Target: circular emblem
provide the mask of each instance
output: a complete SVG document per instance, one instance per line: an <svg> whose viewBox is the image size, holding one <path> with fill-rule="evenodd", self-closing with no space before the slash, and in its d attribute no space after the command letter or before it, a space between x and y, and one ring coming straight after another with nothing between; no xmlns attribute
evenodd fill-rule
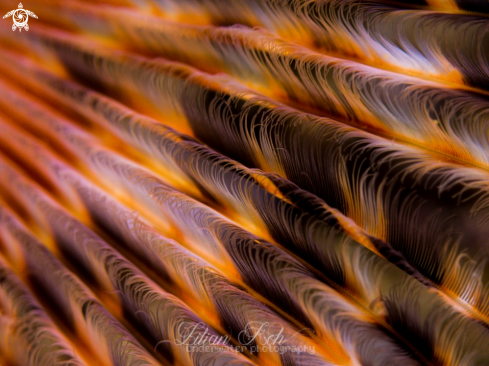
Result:
<svg viewBox="0 0 489 366"><path fill-rule="evenodd" d="M18 27L19 28L27 27L26 31L28 28L27 24L28 20L28 14L26 10L22 9L17 9L13 14L13 18L14 26Z"/></svg>
<svg viewBox="0 0 489 366"><path fill-rule="evenodd" d="M28 23L29 15L35 18L38 18L34 13L28 10L24 9L23 10L23 6L20 2L18 9L13 10L9 12L3 17L4 19L11 16L13 17L13 23L12 30L14 31L19 28L19 32L24 28L27 32L29 29Z"/></svg>

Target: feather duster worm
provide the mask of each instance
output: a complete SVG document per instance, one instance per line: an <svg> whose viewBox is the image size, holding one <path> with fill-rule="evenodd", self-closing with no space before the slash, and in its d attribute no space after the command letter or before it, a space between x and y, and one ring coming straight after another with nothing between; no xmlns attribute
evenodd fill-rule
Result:
<svg viewBox="0 0 489 366"><path fill-rule="evenodd" d="M443 12L410 10L379 4L349 0L295 1L276 0L230 1L220 1L218 7L215 0L199 1L190 0L167 3L161 6L165 18L169 17L167 10L173 7L188 15L190 2L199 7L197 17L207 14L211 23L221 25L233 23L264 27L278 36L328 54L355 60L372 66L418 76L437 79L465 86L489 90L488 48L489 26L484 17ZM210 63L202 63L200 57L216 56L216 43L239 39L231 32L206 26L192 26L155 17L142 17L140 13L119 8L99 6L88 6L75 1L69 2L51 1L31 4L35 11L55 24L108 36L113 40L144 51L164 52L168 57L183 58L192 65L198 59L197 67L218 67ZM226 63L224 69L240 62L236 58L233 63ZM207 41L207 49L201 45L203 41ZM261 13L253 12L257 8L263 9Z"/></svg>
<svg viewBox="0 0 489 366"><path fill-rule="evenodd" d="M2 207L0 214L1 237L8 247L7 252L15 267L25 268L30 277L37 282L50 297L56 301L64 319L80 336L97 356L99 365L159 365L159 363L146 352L126 329L114 318L110 314L86 287L56 259L52 255L46 247L37 240L13 214ZM9 255L14 249L22 255Z"/></svg>
<svg viewBox="0 0 489 366"><path fill-rule="evenodd" d="M286 99L322 110L331 115L388 137L401 139L445 153L486 168L488 144L487 131L489 103L486 97L450 88L444 85L387 72L346 61L315 54L292 44L288 44L257 31L240 28L217 32L216 37L203 35L201 51L213 50L209 63L216 63L213 56L218 56L217 63L222 69L229 65L228 72L264 91L277 89L279 94L268 92L274 96L286 95ZM182 65L177 65L160 60L152 63L137 57L100 49L65 33L43 29L30 40L57 51L67 67L89 78L94 78L118 87L143 88L142 82L148 83L148 78L162 77L172 80L170 86L174 93L179 93L184 80L195 79L196 87L219 84L222 80L199 74L192 69ZM149 89L144 85L144 92L160 111L166 108L156 94L162 92ZM165 40L175 39L175 32L169 32L155 43L161 48L165 46ZM186 52L185 61L189 59L197 47L195 46L178 50ZM172 46L188 43L177 40ZM397 95L396 100L391 99L391 95ZM166 82L157 88L165 87Z"/></svg>
<svg viewBox="0 0 489 366"><path fill-rule="evenodd" d="M71 217L11 167L0 161L0 168L9 183L9 192L30 204L32 209L40 211L41 215L35 216L46 218L39 223L41 227L50 227L63 251L75 256L94 277L98 277L100 283L111 284L104 286L106 291L119 293L129 313L137 317L141 312L141 325L152 333L158 343L169 341L178 356L179 361L189 365L211 362L215 364L229 363L251 364L230 351L226 352L227 344L216 343L211 345L219 352L198 352L206 347L195 347L185 343L184 334L177 333L186 327L197 329L193 337L213 337L217 339L228 339L227 337L213 333L207 334L209 327L177 299L156 289L155 285L91 231L78 221ZM171 277L189 290L189 294L197 293L203 303L213 303L211 314L226 309L228 319L234 319L242 327L234 327L235 331L245 328L248 323L273 323L275 328L269 331L281 330L285 337L291 339L283 347L314 350L315 345L298 334L301 330L291 328L287 321L279 317L255 300L230 284L209 265L204 265L203 261L190 254L178 245L167 240L140 224L146 232L135 229L137 225L127 231L137 239L134 250L145 249L138 244L142 239L160 243L152 249L152 255L159 253L159 258L166 258L165 262L173 265L169 269L172 273ZM318 355L304 353L293 364L311 363L318 364L324 363ZM126 218L131 216L130 211L119 208ZM284 357L294 360L294 356L287 353ZM189 279L185 284L180 280L186 277ZM240 309L244 309L246 313L240 314ZM239 317L244 317L243 321L239 322ZM114 208L114 202L109 211ZM225 320L227 315L221 315ZM195 348L197 352L191 352Z"/></svg>
<svg viewBox="0 0 489 366"><path fill-rule="evenodd" d="M61 133L62 139L69 142L79 152L81 159L84 154L87 162L100 175L103 171L106 178L110 177L112 188L118 179L121 183L120 187L131 191L132 195L148 202L147 209L162 209L161 213L189 235L190 245L197 249L204 244L211 249L206 253L209 259L218 252L224 250L222 258L228 255L246 282L265 297L290 304L284 308L296 309L294 315L301 314L304 310L293 303L303 304L309 320L318 318L317 311L323 307L316 308L313 304L317 302L318 296L328 292L326 287L313 279L314 275L307 275L307 270L283 253L277 252L276 248L236 227L206 208L180 194L172 193L171 189L159 183L156 177L116 155L93 144L93 139L84 141L83 134L65 126L62 128L52 128ZM366 314L356 316L362 318L368 314L373 315L376 322L390 328L383 318L389 319L389 315L382 314L382 304L371 307L381 298L387 299L401 283L407 286L409 281L392 285L392 276L398 277L402 272L395 274L395 268L391 268L374 255L370 255L359 246L351 252L353 256L347 254L355 243L344 240L335 243L328 251L326 260L330 264L326 270L331 277L355 293L351 306L365 304L359 308ZM372 347L367 345L375 333L367 328L366 333L357 335L352 343L357 343L356 351L361 359L373 358ZM329 327L321 315L317 327L324 333ZM252 268L248 262L253 257L267 259L265 263L254 261ZM467 353L471 346L458 344L461 354ZM257 248L252 250L253 242L260 243L263 254L256 252ZM335 323L342 328L349 329L352 319L345 323ZM484 334L485 330L468 320L469 325ZM393 358L394 353L384 350L381 357ZM377 333L376 340L377 348L381 343L382 335ZM391 289L382 295L382 287L389 285ZM360 284L355 279L363 278L366 280ZM360 276L356 268L364 268ZM340 291L344 296L351 297L347 292ZM258 283L266 288L258 290ZM286 272L281 272L280 268L286 268ZM442 301L439 297L434 303ZM358 342L364 335L363 342ZM449 358L448 363L455 362ZM236 253L238 247L243 248ZM277 293L279 287L284 288ZM432 309L437 309L442 303ZM401 358L401 352L396 356ZM439 326L444 323L441 319ZM59 166L55 169L60 172ZM281 281L275 285L276 280ZM264 283L263 278L268 278Z"/></svg>
<svg viewBox="0 0 489 366"><path fill-rule="evenodd" d="M4 259L0 256L0 305L2 313L0 320L0 347L2 352L11 363L35 366L82 366L87 364L74 352L73 346L57 328L33 295L11 269ZM0 207L0 216L3 215L4 207Z"/></svg>
<svg viewBox="0 0 489 366"><path fill-rule="evenodd" d="M102 79L114 83L116 73L121 73L117 81L121 85L131 85L155 100L170 97L174 104L165 101L164 107L184 116L198 137L226 154L248 165L276 172L298 184L302 188L314 193L355 221L370 233L387 241L424 275L475 308L487 320L487 287L485 258L487 258L485 239L487 229L486 221L487 174L481 171L457 165L445 157L425 152L376 137L330 120L300 113L220 78L221 88L215 91L216 83L206 86L209 77L194 73L190 75L175 72L181 67L174 64L150 64L135 62L133 66L127 59L112 55L111 61L100 58L94 70L88 56L86 65L76 61L71 66L99 71ZM67 63L76 51L78 46L72 44L63 54ZM463 273L472 273L471 269L478 268L477 277L458 276ZM317 264L318 258L313 255L305 258ZM106 68L111 69L111 74L101 73ZM461 289L478 288L468 292ZM178 77L186 80L178 84ZM121 70L134 70L131 74Z"/></svg>
<svg viewBox="0 0 489 366"><path fill-rule="evenodd" d="M39 226L45 229L56 239L58 249L69 257L74 258L95 278L102 290L112 295L117 302L121 302L129 316L137 319L138 325L145 329L154 337L156 348L164 347L165 343L170 345L171 354L177 361L187 365L192 365L210 362L217 364L237 363L251 366L253 363L240 356L221 340L227 338L215 332L190 309L178 299L160 289L133 265L107 244L95 233L71 216L40 189L23 177L21 173L4 161L0 161L1 170L8 179L6 189L14 196L26 203L25 208L34 213L39 219ZM212 344L217 352L199 352L206 347L193 347L185 342L185 332L182 330L186 328L196 329L193 336L197 338L211 337L217 341Z"/></svg>
<svg viewBox="0 0 489 366"><path fill-rule="evenodd" d="M489 144L487 137L489 101L485 96L454 89L445 85L379 70L351 62L316 54L299 46L279 40L259 31L239 28L204 33L200 38L196 32L184 32L181 39L177 38L178 32L169 31L161 37L153 36L158 49L171 48L184 55L183 60L190 62L195 52L203 52L211 65L216 65L242 80L279 99L314 108L327 114L386 137L400 139L450 155L487 169ZM195 84L195 88L219 88L225 81L198 73L191 68L158 60L153 62L126 54L95 47L72 35L44 29L28 38L36 44L40 43L55 51L67 67L86 77L104 82L117 87L125 87L147 96L159 110L168 113L168 109L161 101L162 89L171 88L171 98L180 98L179 93ZM155 86L154 78L165 78ZM148 89L148 82L160 90ZM132 31L141 38L144 33ZM187 42L193 45L186 48ZM142 44L144 39L137 41Z"/></svg>
<svg viewBox="0 0 489 366"><path fill-rule="evenodd" d="M338 0L113 0L90 2L48 0L27 5L40 19L22 34L0 26L0 197L0 248L22 281L17 280L0 258L0 363L12 366L21 364L170 365L386 365L483 366L489 358L489 274L487 245L488 120L487 23L484 16L461 11L471 0L397 2ZM182 339L190 333L213 347L195 348ZM8 0L0 5L6 10L18 5ZM267 30L246 28L259 24ZM22 57L6 47L25 52ZM223 27L239 22L243 26Z"/></svg>
<svg viewBox="0 0 489 366"><path fill-rule="evenodd" d="M68 108L73 108L97 124L101 124L127 142L153 157L164 167L163 171L171 171L173 177L178 176L177 182L186 181L187 184L172 184L186 193L192 193L185 188L195 183L205 196L210 196L221 205L236 213L232 216L256 233L270 235L282 244L303 243L298 245L304 247L312 246L321 247L320 243L308 244L310 236L300 232L293 223L300 219L306 227L321 226L311 215L345 232L370 249L377 250L408 272L422 280L399 254L389 249L390 247L377 238L371 238L347 218L314 196L303 191L276 175L268 174L258 170L251 170L203 146L196 141L156 121L135 112L111 99L77 84L61 79L23 58L16 57L12 54L4 53L4 58L30 71L29 77L23 73L16 73L16 81L45 96L49 95L57 106L63 105ZM11 86L2 83L1 95L8 103L3 104L6 111L19 115L18 111L32 109L32 103L16 93ZM41 105L37 105L37 110L30 113L37 115L43 114ZM49 130L39 129L37 125L30 124L39 133L48 133ZM323 231L322 237L328 237L327 233Z"/></svg>
<svg viewBox="0 0 489 366"><path fill-rule="evenodd" d="M272 302L281 303L281 308L298 319L306 326L310 324L306 314L310 314L314 323L318 321L314 328L321 336L326 344L339 342L336 338L338 333L343 334L341 343L346 342L344 346L349 352L352 359L368 359L374 356L373 350L380 348L384 350L378 356L383 364L393 357L404 359L410 364L418 364L404 355L404 350L398 348L395 342L371 325L370 317L366 314L362 314L362 307L358 308L357 301L349 303L340 295L320 282L295 260L278 250L272 245L260 239L260 247L253 249L254 243L258 243L259 238L255 238L218 215L217 216L195 202L185 202L185 196L159 185L157 196L162 196L164 189L168 191L167 196L168 211L163 213L182 230L186 230L188 239L193 249L202 251L202 246L209 249L204 254L213 261L215 265L230 273L228 266L223 266L219 259L232 255L231 259L241 275L246 274L245 282ZM69 182L80 190L80 185L69 170L65 172L59 162L50 160L49 165L57 171L61 180ZM138 194L143 200L146 187L150 182L145 183L141 178L134 177L142 192ZM314 305L323 296L329 307L316 314L321 308ZM78 139L78 147L83 142L82 134L78 132L67 139L72 142ZM345 332L352 327L364 330L350 340L351 335ZM50 157L37 147L35 154L43 160ZM328 317L339 313L346 313L334 321L328 321ZM103 151L91 151L95 154L90 159L94 158ZM8 134L13 138L16 133L11 129ZM159 203L157 206L149 206L149 210L161 207ZM197 205L192 210L189 204ZM303 285L308 284L306 293ZM230 251L234 247L240 251ZM289 363L293 360L289 354ZM327 301L328 297L335 299ZM386 325L383 319L378 319ZM102 202L98 198L96 202ZM198 210L203 211L199 215ZM89 197L94 194L90 192ZM182 202L178 203L179 198Z"/></svg>

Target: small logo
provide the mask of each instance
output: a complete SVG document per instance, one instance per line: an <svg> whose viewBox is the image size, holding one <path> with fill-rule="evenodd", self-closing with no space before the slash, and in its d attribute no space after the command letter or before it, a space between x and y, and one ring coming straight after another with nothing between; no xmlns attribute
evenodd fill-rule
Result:
<svg viewBox="0 0 489 366"><path fill-rule="evenodd" d="M12 30L14 31L18 28L20 33L22 29L23 27L27 32L29 29L29 27L27 23L28 21L29 15L37 19L39 17L32 12L28 10L23 9L23 5L19 2L18 8L9 12L5 15L3 17L4 19L8 17L13 16L13 23Z"/></svg>

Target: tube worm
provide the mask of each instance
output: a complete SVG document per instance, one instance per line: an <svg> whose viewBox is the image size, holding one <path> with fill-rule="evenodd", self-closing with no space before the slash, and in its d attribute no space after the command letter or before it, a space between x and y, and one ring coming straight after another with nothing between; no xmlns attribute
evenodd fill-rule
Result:
<svg viewBox="0 0 489 366"><path fill-rule="evenodd" d="M69 101L84 102L77 108L80 112L85 111L90 116L100 116L113 127L114 131L130 142L138 144L148 152L166 163L170 157L173 167L172 171L182 170L205 187L216 197L227 197L231 194L238 195L238 199L233 206L237 207L241 204L252 200L251 205L247 206L247 210L252 209L254 214L267 215L263 218L268 225L268 230L272 232L279 242L286 242L288 238L303 248L311 245L315 248L322 248L322 242L319 238L332 237L324 225L308 215L305 211L294 214L294 210L267 192L258 193L261 186L252 186L253 178L260 177L260 173L248 171L245 167L234 168L235 162L225 161L223 156L208 151L194 142L184 138L176 132L132 112L118 104L83 88L39 72L33 79L41 81L43 85L50 85L56 87L70 97ZM274 180L281 195L286 194L285 199L295 205L301 204L294 195L307 202L310 208L314 205L314 199L295 187L287 187L284 181L277 177L267 177L262 173L264 179ZM32 109L32 104L19 103L12 94L3 94L10 107L16 110L24 110ZM206 173L205 169L210 163L217 166L213 169L219 177ZM93 212L100 211L100 202L106 201L102 198L98 201L93 199ZM335 221L325 209L321 214L326 221L331 223ZM304 223L305 231L297 230L297 220ZM234 179L229 177L234 169L240 174ZM321 212L320 207L325 204L317 203L316 211ZM38 116L43 114L38 110L30 113ZM321 255L321 249L315 249L314 254ZM344 222L345 218L339 217L338 222ZM308 235L307 232L316 232L316 235ZM219 169L222 164L227 169ZM243 194L250 189L250 194ZM152 255L147 256L151 262ZM379 240L371 240L377 244Z"/></svg>
<svg viewBox="0 0 489 366"><path fill-rule="evenodd" d="M164 68L149 67L144 63L135 66L131 75L128 59L120 59L117 64L113 55L111 63L103 58L97 60L98 70L106 69L125 77L130 86L140 82L140 90L161 100L169 95L178 100L179 113L184 113L196 136L222 152L250 166L276 172L323 199L372 234L386 241L424 275L477 310L480 316L487 319L487 274L486 217L487 178L485 172L455 164L451 159L385 140L330 120L298 112L229 82L226 88L216 91L216 83L206 87L201 74L188 77L181 85L183 91L177 91L175 78L165 78ZM460 274L469 272L471 268L477 268L477 275L471 278ZM318 263L318 256L303 257L311 263ZM101 72L101 79L107 80L113 78L110 73ZM83 69L78 56L73 63ZM91 65L90 57L86 54L87 65ZM169 103L164 103L167 109L173 106ZM461 288L478 290L466 292ZM72 53L67 50L66 57Z"/></svg>
<svg viewBox="0 0 489 366"><path fill-rule="evenodd" d="M191 226L183 227L185 221L190 220L182 217L178 223L183 230L192 230L194 235L201 235L195 238L193 249L197 249L210 241L214 248L221 246L220 242L199 234L201 231L198 227L192 228L193 225L201 225L206 231L213 230L219 235L224 235L224 241L229 242L228 249L237 245L243 248L235 253L230 253L226 255L235 255L233 259L241 269L240 274L248 273L245 283L252 281L252 287L273 303L278 296L282 309L300 318L303 324L309 325L311 321L318 322L314 328L326 342L335 345L338 333L343 334L341 343L345 342L349 357L353 359L368 359L374 356L376 350L383 349L381 358L386 362L393 358L403 359L410 364L418 364L404 355L405 350L396 350L396 344L370 324L371 320L356 306L343 299L341 295L313 278L302 273L307 271L303 266L279 251L273 246L262 240L259 248L253 248L258 238L253 238L243 241L238 234L246 232L225 222L217 222L212 226L212 217L207 218L202 216ZM69 170L64 172L58 163L50 162L55 165L61 180L77 186L77 181ZM348 330L352 327L357 327L360 333L355 335L353 340L349 339ZM329 303L327 309L315 303L324 297L322 304ZM345 315L328 321L328 317L339 313ZM251 253L255 268L246 258ZM9 135L12 139L15 135L14 130L9 130ZM37 149L36 154L41 158L42 152ZM305 314L311 314L312 319L308 319ZM230 273L229 268L224 267L225 272ZM174 197L186 197L180 194ZM200 209L205 212L205 205ZM306 283L308 291L304 292ZM220 220L217 216L213 221ZM288 290L294 292L289 295ZM263 284L265 288L259 289ZM253 267L253 273L249 272ZM180 208L186 209L179 204ZM90 192L89 197L94 193ZM339 307L337 311L333 310ZM226 237L231 234L230 238Z"/></svg>
<svg viewBox="0 0 489 366"><path fill-rule="evenodd" d="M44 219L39 221L39 226L55 237L59 250L72 258L95 278L101 288L123 304L125 311L153 336L156 348L162 347L167 343L175 360L186 365L198 365L210 362L217 365L238 363L248 365L254 364L240 356L221 340L229 339L217 333L180 300L162 290L92 231L70 215L61 207L13 167L4 160L0 160L1 169L7 179L5 188L12 194L25 202L26 209L33 211L33 216ZM204 352L199 350L205 349L205 343L200 347L185 342L186 328L195 330L192 337L204 339L206 337L217 341L212 343L216 351Z"/></svg>
<svg viewBox="0 0 489 366"><path fill-rule="evenodd" d="M287 43L256 30L235 28L223 31L213 39L204 39L200 48L203 52L214 49L214 55L220 56L218 65L242 81L253 85L280 99L326 111L330 115L389 138L395 138L450 155L472 164L487 168L487 152L489 144L487 136L489 101L485 96L458 90L441 84L383 71L358 64L313 53L296 45ZM60 31L42 28L20 40L46 46L46 50L52 50L67 68L90 79L146 96L156 109L179 122L184 133L189 132L182 123L182 94L189 89L196 90L238 88L221 76L214 77L200 73L190 67L161 60L154 61L133 55L87 44L86 40ZM172 32L153 43L165 46L165 39L177 39ZM189 58L197 47L189 47L186 51ZM170 98L173 102L162 103L162 98ZM176 41L176 45L189 43ZM278 89L278 94L269 91Z"/></svg>
<svg viewBox="0 0 489 366"><path fill-rule="evenodd" d="M2 354L13 364L36 366L82 366L86 364L61 332L55 325L33 295L16 275L3 258L0 255L0 306L1 310L0 323L0 346Z"/></svg>
<svg viewBox="0 0 489 366"><path fill-rule="evenodd" d="M299 247L321 248L321 242L310 242L311 236L298 229L294 222L302 221L306 227L325 227L317 219L322 221L347 233L368 248L381 253L404 270L423 280L403 258L378 238L372 238L350 220L316 197L302 190L283 178L257 170L251 170L203 146L196 141L156 121L135 112L111 99L82 86L57 77L41 69L31 62L9 54L4 54L4 58L32 73L28 74L10 69L17 81L29 86L44 96L51 95L54 104L73 108L98 125L102 125L128 143L135 146L148 156L155 158L157 162L164 166L163 171L172 172L173 176L178 175L178 180L187 183L175 186L186 193L191 193L184 188L195 183L205 196L210 196L222 206L226 207L235 213L232 218L236 218L256 234L263 233L288 247L293 247L295 241ZM43 115L43 107L24 96L19 95L8 85L0 82L0 95L6 103L2 103L4 110L18 116L24 114L18 112L31 110L30 115ZM49 133L50 129L43 129L35 124L31 124L32 129L37 127L36 134ZM327 229L323 229L320 236L328 237ZM310 249L319 254L320 249ZM68 152L69 148L63 150Z"/></svg>
<svg viewBox="0 0 489 366"><path fill-rule="evenodd" d="M180 361L190 365L212 363L217 364L229 363L252 364L234 353L225 342L206 344L186 344L186 329L196 329L191 339L204 338L229 340L229 336L218 335L188 308L175 298L156 289L155 285L90 230L63 210L13 168L7 164L0 162L1 169L7 178L9 193L18 196L36 210L40 210L43 215L34 215L47 219L38 224L42 227L49 227L64 251L69 252L93 275L100 278L99 283L110 283L104 290L121 294L129 312L134 316L142 312L141 325L153 335L158 343L170 341ZM286 341L280 345L285 351L283 356L270 352L254 352L272 364L275 359L285 357L295 364L311 363L316 364L329 364L322 356L317 344L300 335L301 330L290 326L288 322L249 295L231 284L211 266L174 243L145 228L134 219L135 225L128 227L127 218L131 215L130 211L119 208L122 212L113 211L108 217L118 215L114 221L119 223L130 236L136 239L133 249L138 252L146 250L139 242L152 242L152 256L158 253L160 266L161 258L165 258L165 266L173 279L191 294L195 294L201 303L196 306L206 306L212 314L217 314L229 322L224 324L225 328L232 327L234 333L246 338L244 331L251 331L250 337L257 336L256 343L260 343L259 337L266 337L257 333L261 327L246 328L253 324L267 325L266 332L271 334L282 333ZM291 351L286 351L287 347L291 349L309 349L313 354L304 351L297 356ZM201 351L206 345L211 347L211 351ZM114 202L108 210L118 209ZM106 197L99 201L104 206ZM107 213L103 206L101 216ZM248 343L245 348L254 350Z"/></svg>
<svg viewBox="0 0 489 366"><path fill-rule="evenodd" d="M324 307L315 308L316 290L321 294L325 293L327 288L322 285L297 262L275 247L235 226L206 207L162 185L154 176L122 158L87 141L83 141L82 134L72 132L71 136L67 133L69 129L63 128L63 138L71 143L74 148L87 157L86 162L111 182L112 188L119 181L121 186L131 191L132 196L151 204L145 207L149 209L159 208L164 215L183 231L190 232L190 241L200 246L210 244L213 250L222 248L231 258L246 283L273 302L279 301L284 309L292 308L304 312L293 302L303 303L309 320L320 319L318 326L320 330L328 329L327 323L317 312ZM347 239L330 243L327 260L330 266L323 269L338 283L356 294L357 300L370 305L361 307L366 314L375 315L372 321L388 326L381 317L389 318L388 314L382 314L383 305L378 300L389 295L401 283L393 284L391 279L400 277L409 283L410 279L402 276L402 273L362 247ZM363 340L356 348L356 352L371 350L376 348L360 346L372 339L371 328L369 332L356 335ZM466 344L457 346L461 349L468 348L462 354L470 351L471 347ZM483 332L484 330L468 319L467 323ZM249 260L254 258L266 259L265 263L254 260L251 266ZM392 353L383 351L382 357L393 357ZM338 287L343 296L352 296ZM382 336L377 333L377 340L382 344ZM373 357L372 353L367 352L365 359ZM382 295L385 285L391 288ZM299 278L303 278L304 283L299 282ZM457 345L450 343L450 348ZM365 279L359 283L358 278ZM263 254L257 252L258 248ZM279 268L285 269L284 273Z"/></svg>
<svg viewBox="0 0 489 366"><path fill-rule="evenodd" d="M357 61L371 66L422 77L436 79L460 85L488 90L489 79L487 42L489 38L489 30L486 19L478 16L425 10L409 10L368 2L331 0L296 2L281 0L265 0L220 2L217 7L214 0L199 2L202 9L200 16L204 13L220 13L225 22L214 19L210 23L227 25L231 18L233 23L264 27L285 40L298 42L317 51ZM199 59L197 66L215 68L209 58L209 54L219 57L219 46L215 43L239 40L238 33L228 29L186 24L149 16L143 17L136 10L127 11L122 8L84 5L75 1L69 2L51 1L33 4L36 10L52 23L105 36L134 48L145 51L161 52L174 59L183 57L187 63L193 64ZM176 2L182 12L189 13L188 4L196 1ZM261 7L264 12L253 11ZM202 62L202 55L208 61ZM243 11L235 11L237 7Z"/></svg>
<svg viewBox="0 0 489 366"><path fill-rule="evenodd" d="M383 365L483 366L489 357L488 177L488 29L486 16L462 10L476 3L472 0L417 0L413 2L382 0L111 0L92 2L48 0L27 6L39 15L39 21L21 33L0 26L0 249L41 305L9 274L0 254L0 364L45 364L78 362L105 366L150 364L197 365L219 364L276 365ZM196 349L183 342L181 331L203 338L213 346ZM1 9L18 7L12 0L4 0ZM19 314L32 308L28 318ZM270 340L280 348L269 349ZM485 0L477 8L483 14Z"/></svg>
<svg viewBox="0 0 489 366"><path fill-rule="evenodd" d="M127 330L114 318L110 314L77 277L70 272L56 259L52 255L46 247L38 241L20 221L6 207L0 207L0 234L3 240L9 248L16 247L22 254L21 258L7 254L17 268L23 268L31 279L41 286L46 294L55 300L64 319L80 336L98 357L99 365L160 365L157 361L145 351Z"/></svg>
<svg viewBox="0 0 489 366"><path fill-rule="evenodd" d="M417 362L405 355L405 350L399 348L395 342L372 325L372 315L385 325L385 321L373 314L380 309L368 310L363 307L358 308L358 302L351 303L341 298L349 294L338 288L336 298L348 311L345 318L341 317L336 321L328 321L326 315L333 315L322 306L318 306L317 301L322 297L328 298L327 294L335 291L322 283L296 260L269 243L248 233L201 204L190 201L183 195L163 186L157 181L152 183L150 177L135 177L138 187L133 193L134 198L149 201L144 196L146 190L152 186L157 190L149 195L156 196L158 200L153 207L146 206L147 209L162 208L167 210L161 212L179 228L187 233L188 240L194 249L210 247L206 254L219 268L219 263L210 253L222 251L221 257L229 256L245 282L256 291L273 303L280 303L283 310L301 321L306 326L314 322L314 330L320 333L326 342L336 339L340 331L345 348L350 349L349 356L355 359L366 360L374 356L379 349L383 350L378 357L387 362L394 357L412 364ZM364 296L375 296L374 283L369 284L365 282L356 288L358 292L365 291ZM102 157L102 150L96 152L85 144L85 154L90 150L95 154L91 156L90 160L98 156L108 163L114 158L109 155ZM368 268L373 274L382 274L387 263L378 263ZM364 330L355 335L351 341L347 331L356 323L356 328ZM70 137L71 144L77 139L79 147L84 141L79 132ZM73 179L61 174L59 163L52 163L60 175L60 179L69 181ZM127 167L122 159L117 170L121 169L133 175ZM105 168L106 177L112 176L112 185L116 182L116 177ZM14 130L8 130L12 140L15 135ZM41 158L42 152L36 148L36 155ZM223 268L224 272L229 273L229 265ZM357 308L357 314L349 314ZM339 305L332 302L333 309ZM331 272L338 271L332 267Z"/></svg>
<svg viewBox="0 0 489 366"><path fill-rule="evenodd" d="M276 227L277 232L283 231L286 234L282 235L285 241L288 236L293 238L292 245L295 239L296 245L300 247L308 246L313 248L314 252L309 254L310 257L318 256L322 257L325 256L324 251L320 248L324 247L324 238L333 238L338 234L331 233L331 230L324 225L311 218L307 218L303 212L302 217L306 231L304 232L298 230L290 231L296 221L292 219L289 221L284 220L280 225L280 230ZM28 102L21 103L20 97L11 92L10 94L4 94L4 100L8 100L8 103L5 105L8 110L8 105L18 111L30 111L26 116L37 116L37 117L45 115L39 107L34 107L33 102L27 103ZM290 217L292 209L280 208L276 211L277 217ZM55 123L51 122L51 128L54 130L66 130L66 128L60 126ZM313 238L312 243L307 241L308 238ZM264 210L270 206L266 206L262 208ZM3 90L8 90L4 85ZM72 132L78 136L81 134ZM271 204L272 207L278 204ZM96 211L95 207L93 210Z"/></svg>

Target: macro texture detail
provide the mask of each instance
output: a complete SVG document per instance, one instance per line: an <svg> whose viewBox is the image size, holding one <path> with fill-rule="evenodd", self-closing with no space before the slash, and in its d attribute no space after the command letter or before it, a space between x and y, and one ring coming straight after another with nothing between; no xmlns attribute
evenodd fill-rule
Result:
<svg viewBox="0 0 489 366"><path fill-rule="evenodd" d="M489 2L485 0L43 0L31 0L23 4L2 0L0 9L5 15L0 25L0 366L469 366L489 366Z"/></svg>

